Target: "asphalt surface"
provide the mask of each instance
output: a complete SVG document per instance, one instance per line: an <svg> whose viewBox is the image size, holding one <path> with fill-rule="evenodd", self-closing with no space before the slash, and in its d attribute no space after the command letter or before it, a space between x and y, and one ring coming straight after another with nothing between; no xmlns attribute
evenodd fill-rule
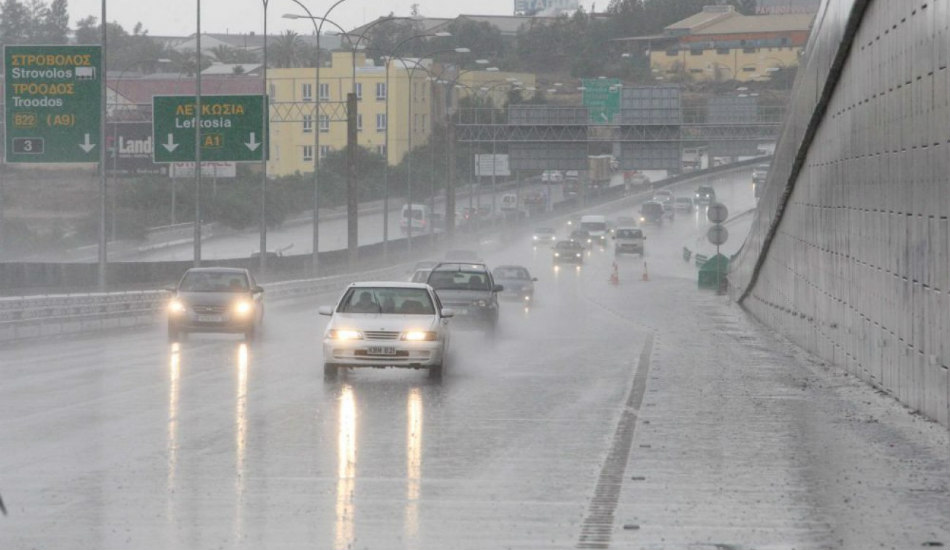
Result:
<svg viewBox="0 0 950 550"><path fill-rule="evenodd" d="M552 267L550 249L532 247L528 232L480 250L490 265L523 264L539 279L533 306L504 302L500 333L494 340L476 332L456 332L445 378L438 382L417 371L356 370L324 383L320 342L324 323L315 306L335 301L335 294L267 308L263 338L248 345L231 336L194 336L179 345L168 344L162 326L10 344L0 351L0 487L9 515L0 519L0 548L163 548L330 548L334 549L637 548L649 549L764 548L917 548L930 541L950 545L947 434L870 389L820 365L759 326L725 298L696 290L696 268L680 254L707 226L701 211L647 231L646 257L617 257L619 286L608 283L615 259L610 250L591 249L583 267ZM748 172L713 179L719 197L735 213L754 205ZM633 214L633 204L603 210L611 216Z"/></svg>

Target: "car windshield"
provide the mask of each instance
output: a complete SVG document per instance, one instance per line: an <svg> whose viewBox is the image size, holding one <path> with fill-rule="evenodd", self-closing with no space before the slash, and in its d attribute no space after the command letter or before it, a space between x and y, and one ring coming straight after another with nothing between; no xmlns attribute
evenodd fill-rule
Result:
<svg viewBox="0 0 950 550"><path fill-rule="evenodd" d="M485 291L491 289L489 277L487 273L483 271L449 270L436 270L431 273L428 282L431 286L437 290L470 290Z"/></svg>
<svg viewBox="0 0 950 550"><path fill-rule="evenodd" d="M680 197L676 199L676 202L681 203L688 204L692 202L692 200L690 198Z"/></svg>
<svg viewBox="0 0 950 550"><path fill-rule="evenodd" d="M342 313L386 314L403 315L434 315L435 310L428 291L424 288L374 287L355 287L349 289L341 301L337 310Z"/></svg>
<svg viewBox="0 0 950 550"><path fill-rule="evenodd" d="M247 277L244 273L228 272L190 271L185 274L179 285L179 290L187 292L246 292L249 288Z"/></svg>
<svg viewBox="0 0 950 550"><path fill-rule="evenodd" d="M629 239L638 238L642 237L642 232L638 229L619 229L616 233L616 237L622 239Z"/></svg>
<svg viewBox="0 0 950 550"><path fill-rule="evenodd" d="M500 267L493 270L493 274L496 279L529 279L530 275L526 268L520 267Z"/></svg>
<svg viewBox="0 0 950 550"><path fill-rule="evenodd" d="M560 250L576 250L582 247L577 243L572 241L561 241L556 244L556 248Z"/></svg>
<svg viewBox="0 0 950 550"><path fill-rule="evenodd" d="M662 205L655 203L644 203L641 207L641 212L645 214L656 213L662 211Z"/></svg>
<svg viewBox="0 0 950 550"><path fill-rule="evenodd" d="M551 228L539 228L535 230L536 235L537 234L551 234L555 231Z"/></svg>

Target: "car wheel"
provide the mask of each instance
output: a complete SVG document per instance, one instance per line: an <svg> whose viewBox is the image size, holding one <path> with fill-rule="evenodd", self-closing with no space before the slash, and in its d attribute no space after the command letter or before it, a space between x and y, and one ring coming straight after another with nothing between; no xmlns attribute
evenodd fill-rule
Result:
<svg viewBox="0 0 950 550"><path fill-rule="evenodd" d="M437 380L441 380L443 376L443 363L438 363L440 364L430 366L428 370L428 374L429 378Z"/></svg>
<svg viewBox="0 0 950 550"><path fill-rule="evenodd" d="M244 331L244 339L246 342L250 342L254 340L256 335L256 329L253 325Z"/></svg>
<svg viewBox="0 0 950 550"><path fill-rule="evenodd" d="M336 364L330 363L325 362L323 367L324 375L324 380L336 380L338 373L338 368Z"/></svg>

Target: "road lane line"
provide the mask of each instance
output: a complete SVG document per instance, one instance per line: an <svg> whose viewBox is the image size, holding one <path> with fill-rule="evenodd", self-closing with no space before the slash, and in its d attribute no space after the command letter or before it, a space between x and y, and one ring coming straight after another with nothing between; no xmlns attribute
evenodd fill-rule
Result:
<svg viewBox="0 0 950 550"><path fill-rule="evenodd" d="M650 367L650 359L653 347L654 336L651 332L647 337L640 354L636 373L623 410L617 425L610 450L599 474L594 494L581 527L581 532L576 548L583 549L605 549L609 547L614 523L614 513L623 484L625 471L634 435L639 410L643 400Z"/></svg>

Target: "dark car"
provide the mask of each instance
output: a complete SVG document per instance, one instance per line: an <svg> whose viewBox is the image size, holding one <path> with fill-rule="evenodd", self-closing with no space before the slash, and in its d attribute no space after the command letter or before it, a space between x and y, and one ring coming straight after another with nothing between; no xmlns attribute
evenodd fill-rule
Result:
<svg viewBox="0 0 950 550"><path fill-rule="evenodd" d="M450 308L454 311L453 325L481 327L490 333L494 333L498 320L498 303L497 294L503 291L504 287L496 284L491 273L483 263L464 263L446 262L435 266L429 276L427 282L435 291L443 307Z"/></svg>
<svg viewBox="0 0 950 550"><path fill-rule="evenodd" d="M664 209L661 203L654 201L646 201L641 205L640 212L640 224L648 224L663 225Z"/></svg>
<svg viewBox="0 0 950 550"><path fill-rule="evenodd" d="M583 229L578 229L571 232L569 236L569 240L580 244L585 248L592 244L592 239L588 231Z"/></svg>
<svg viewBox="0 0 950 550"><path fill-rule="evenodd" d="M573 263L582 264L584 254L586 247L580 243L575 241L559 241L553 248L552 257L553 263Z"/></svg>
<svg viewBox="0 0 950 550"><path fill-rule="evenodd" d="M708 205L716 202L716 194L714 188L710 186L699 186L695 195L697 204L702 205Z"/></svg>
<svg viewBox="0 0 950 550"><path fill-rule="evenodd" d="M514 265L504 265L496 267L492 271L495 282L503 286L504 290L501 294L501 298L509 298L529 302L533 300L534 292L534 283L538 279L531 276L530 272L525 267Z"/></svg>
<svg viewBox="0 0 950 550"><path fill-rule="evenodd" d="M211 267L188 269L177 285L169 290L173 295L168 306L168 336L171 341L177 341L182 335L193 332L243 333L246 339L252 339L260 327L264 315L263 288L258 286L248 269Z"/></svg>

